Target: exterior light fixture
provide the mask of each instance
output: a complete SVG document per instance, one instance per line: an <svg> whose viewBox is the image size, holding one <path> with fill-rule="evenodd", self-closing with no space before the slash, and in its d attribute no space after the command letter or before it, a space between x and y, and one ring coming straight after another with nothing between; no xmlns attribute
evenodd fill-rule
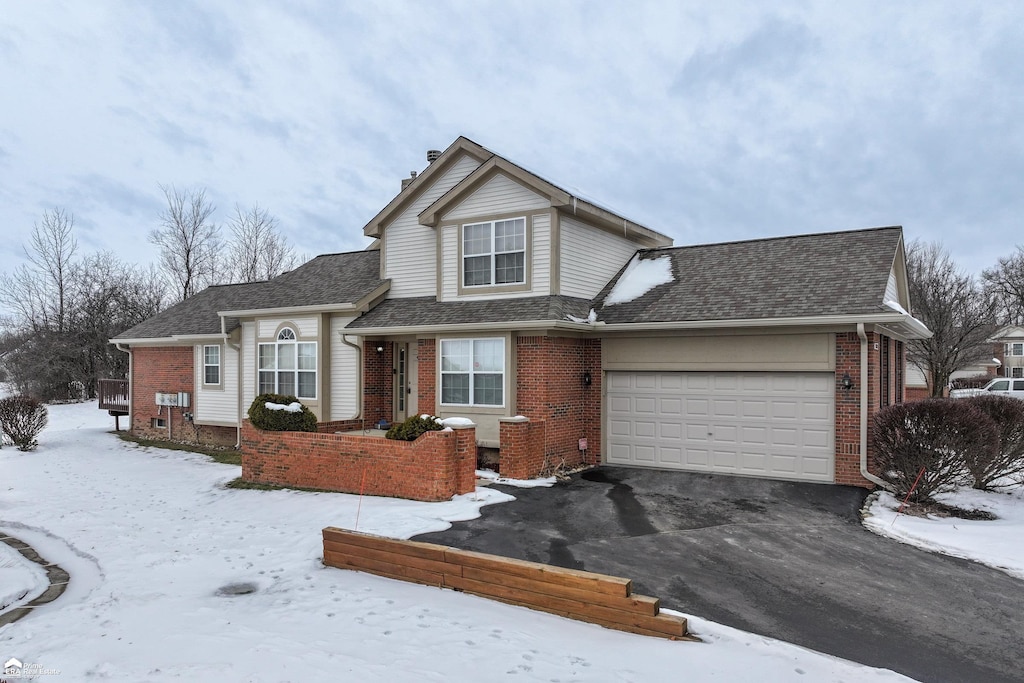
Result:
<svg viewBox="0 0 1024 683"><path fill-rule="evenodd" d="M844 374L841 380L841 386L844 390L849 391L853 388L853 381L849 373L844 373Z"/></svg>
<svg viewBox="0 0 1024 683"><path fill-rule="evenodd" d="M582 384L585 386L590 386L592 382L592 377L589 371L585 371L582 375Z"/></svg>

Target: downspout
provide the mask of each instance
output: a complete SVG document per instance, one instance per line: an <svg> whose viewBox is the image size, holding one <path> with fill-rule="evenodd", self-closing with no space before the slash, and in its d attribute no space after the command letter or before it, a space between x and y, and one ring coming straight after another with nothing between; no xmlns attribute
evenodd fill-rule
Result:
<svg viewBox="0 0 1024 683"><path fill-rule="evenodd" d="M857 332L861 342L860 385L860 473L867 480L887 490L892 490L891 485L873 474L869 472L867 451L868 437L868 389L867 385L868 371L868 340L863 323L857 323Z"/></svg>
<svg viewBox="0 0 1024 683"><path fill-rule="evenodd" d="M241 426L243 407L243 395L242 390L243 386L242 363L241 342L237 345L232 344L226 331L226 325L224 317L221 317L221 332L224 338L225 345L230 347L236 351L236 383L237 387L236 392L236 439L235 450L240 449L241 443Z"/></svg>
<svg viewBox="0 0 1024 683"><path fill-rule="evenodd" d="M363 397L363 351L362 347L355 343L349 342L343 332L339 332L340 340L346 345L356 350L357 356L356 388L357 392L357 411L351 419L362 419Z"/></svg>

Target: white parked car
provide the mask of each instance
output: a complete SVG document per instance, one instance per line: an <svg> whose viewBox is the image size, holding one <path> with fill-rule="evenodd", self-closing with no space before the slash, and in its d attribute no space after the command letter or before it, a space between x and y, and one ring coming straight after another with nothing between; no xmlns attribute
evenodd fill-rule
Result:
<svg viewBox="0 0 1024 683"><path fill-rule="evenodd" d="M1024 379L997 378L992 380L981 389L960 389L950 391L950 398L964 398L972 396L981 395L988 392L1010 396L1024 400Z"/></svg>

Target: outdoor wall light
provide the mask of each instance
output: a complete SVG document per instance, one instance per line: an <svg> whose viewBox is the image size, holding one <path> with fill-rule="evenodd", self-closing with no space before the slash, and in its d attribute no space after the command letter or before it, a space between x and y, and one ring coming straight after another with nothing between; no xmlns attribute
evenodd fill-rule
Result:
<svg viewBox="0 0 1024 683"><path fill-rule="evenodd" d="M582 375L582 382L584 386L590 386L592 382L592 377L589 371L585 371Z"/></svg>
<svg viewBox="0 0 1024 683"><path fill-rule="evenodd" d="M841 380L841 386L844 390L849 391L853 388L853 381L848 372L844 374Z"/></svg>
<svg viewBox="0 0 1024 683"><path fill-rule="evenodd" d="M383 351L383 346L378 346L377 345L376 350L378 353L382 353Z"/></svg>

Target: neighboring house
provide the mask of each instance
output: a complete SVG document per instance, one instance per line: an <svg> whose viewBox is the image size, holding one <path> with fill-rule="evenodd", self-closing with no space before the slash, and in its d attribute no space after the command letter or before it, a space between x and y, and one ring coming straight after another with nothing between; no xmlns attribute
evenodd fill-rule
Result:
<svg viewBox="0 0 1024 683"><path fill-rule="evenodd" d="M950 387L946 387L943 394L947 396L950 388L981 386L989 380L1001 374L1001 362L993 362L999 359L994 357L992 361L972 365L952 373L950 380ZM932 396L930 385L926 373L912 363L907 361L905 374L906 380L906 401L912 401L923 400Z"/></svg>
<svg viewBox="0 0 1024 683"><path fill-rule="evenodd" d="M250 402L262 391L295 394L316 413L325 431L344 431L421 413L469 417L477 424L478 446L502 449L502 424L524 416L536 425L528 436L542 446L546 464L604 463L864 485L868 420L880 407L903 400L904 341L930 333L909 314L903 236L897 227L675 248L669 238L576 195L461 137L416 176L363 229L373 243L366 251L322 256L269 282L212 287L111 340L131 354L132 430L142 434L233 443ZM187 392L188 407L157 407L157 393Z"/></svg>
<svg viewBox="0 0 1024 683"><path fill-rule="evenodd" d="M1014 326L1006 326L997 331L992 337L994 360L999 361L1001 366L997 374L1001 376L1020 378L1024 377L1024 327Z"/></svg>

